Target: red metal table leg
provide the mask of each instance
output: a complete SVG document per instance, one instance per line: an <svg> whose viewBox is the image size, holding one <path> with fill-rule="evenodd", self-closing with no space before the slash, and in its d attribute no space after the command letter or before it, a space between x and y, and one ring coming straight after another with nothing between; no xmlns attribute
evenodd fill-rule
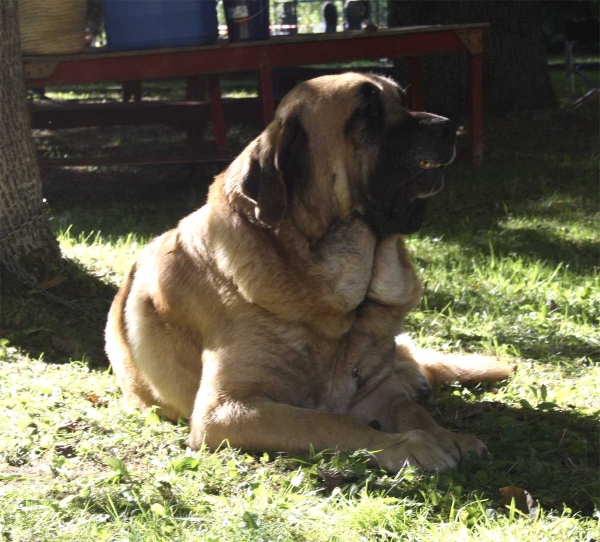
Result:
<svg viewBox="0 0 600 542"><path fill-rule="evenodd" d="M207 76L203 75L195 75L186 77L186 99L190 100L199 101L205 99L205 95L207 86Z"/></svg>
<svg viewBox="0 0 600 542"><path fill-rule="evenodd" d="M422 74L422 65L420 57L408 57L407 59L409 67L409 74L411 83L408 92L409 105L412 110L417 111L423 111L423 97Z"/></svg>
<svg viewBox="0 0 600 542"><path fill-rule="evenodd" d="M190 76L186 78L186 100L193 101L200 101L206 99L207 77L203 75L198 75L196 76ZM190 151L194 153L199 152L204 143L204 136L205 122L197 122L187 127L187 140Z"/></svg>
<svg viewBox="0 0 600 542"><path fill-rule="evenodd" d="M218 75L208 75L208 87L209 99L213 120L213 126L215 141L217 149L220 154L227 154L229 150L226 134L225 120L223 110L221 99L220 85Z"/></svg>
<svg viewBox="0 0 600 542"><path fill-rule="evenodd" d="M467 106L469 150L473 165L481 164L483 157L483 128L482 105L482 54L469 54L468 70L467 93Z"/></svg>
<svg viewBox="0 0 600 542"><path fill-rule="evenodd" d="M273 120L275 112L272 73L270 63L268 57L263 56L260 63L260 70L259 74L260 78L260 83L261 97L263 109L263 115L265 126L266 126Z"/></svg>
<svg viewBox="0 0 600 542"><path fill-rule="evenodd" d="M128 102L133 95L135 102L140 102L142 95L142 82L139 80L134 80L130 81L124 81L122 91L122 102Z"/></svg>

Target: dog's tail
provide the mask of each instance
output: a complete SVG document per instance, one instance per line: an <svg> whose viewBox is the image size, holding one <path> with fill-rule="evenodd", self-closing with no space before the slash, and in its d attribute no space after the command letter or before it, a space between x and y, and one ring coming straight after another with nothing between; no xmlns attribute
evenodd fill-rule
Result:
<svg viewBox="0 0 600 542"><path fill-rule="evenodd" d="M427 380L431 386L456 382L463 384L475 384L486 381L495 382L507 379L516 368L516 364L509 364L492 357L474 354L450 354L440 353L432 350L416 348L407 335L401 335L396 338L396 354L398 360L416 363L420 372Z"/></svg>

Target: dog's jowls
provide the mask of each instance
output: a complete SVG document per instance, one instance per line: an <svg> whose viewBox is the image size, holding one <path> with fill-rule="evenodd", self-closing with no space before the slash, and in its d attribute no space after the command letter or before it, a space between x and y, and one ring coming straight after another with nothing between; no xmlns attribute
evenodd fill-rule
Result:
<svg viewBox="0 0 600 542"><path fill-rule="evenodd" d="M432 471L454 466L466 452L480 453L485 446L475 437L446 431L415 401L439 381L506 378L510 368L490 358L469 358L466 365L434 353L420 352L395 338L402 330L403 316L417 304L422 290L401 236L419 229L426 211L424 198L439 191L443 182L442 166L454 160L455 128L449 120L431 114L410 112L402 105L403 93L393 82L378 76L347 74L317 78L296 87L282 102L273 121L212 184L206 204L148 246L122 286L112 306L106 332L107 352L127 400L140 407L158 405L163 416L191 418L190 446L217 447L223 440L249 451L286 451L300 453L313 449L373 450L373 462L393 472L410 463Z"/></svg>

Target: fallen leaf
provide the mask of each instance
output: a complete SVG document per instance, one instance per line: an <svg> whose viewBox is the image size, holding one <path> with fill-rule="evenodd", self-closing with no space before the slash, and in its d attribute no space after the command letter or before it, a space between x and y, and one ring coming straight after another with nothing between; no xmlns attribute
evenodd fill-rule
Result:
<svg viewBox="0 0 600 542"><path fill-rule="evenodd" d="M484 411L484 407L481 405L470 405L458 410L455 415L455 419L460 420L475 417L481 415Z"/></svg>
<svg viewBox="0 0 600 542"><path fill-rule="evenodd" d="M85 398L89 401L96 407L105 407L108 405L108 401L103 399L100 399L97 394L93 393L91 393Z"/></svg>
<svg viewBox="0 0 600 542"><path fill-rule="evenodd" d="M537 517L538 507L537 503L533 498L529 492L521 488L513 486L507 486L500 489L502 496L501 506L504 512L508 513L512 505L513 499L515 509L532 518Z"/></svg>
<svg viewBox="0 0 600 542"><path fill-rule="evenodd" d="M67 277L61 275L57 275L56 277L43 281L39 286L43 289L48 289L56 286L62 283L67 280Z"/></svg>

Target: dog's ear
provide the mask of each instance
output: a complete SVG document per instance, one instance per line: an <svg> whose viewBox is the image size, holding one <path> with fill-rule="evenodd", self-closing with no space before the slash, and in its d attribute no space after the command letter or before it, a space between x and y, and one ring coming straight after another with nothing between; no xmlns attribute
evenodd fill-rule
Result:
<svg viewBox="0 0 600 542"><path fill-rule="evenodd" d="M287 163L292 159L292 155L301 152L300 146L306 142L306 135L295 115L284 119L277 119L272 122L255 142L241 180L241 190L243 195L255 204L255 215L258 221L267 227L274 227L278 225L285 215L293 184Z"/></svg>

